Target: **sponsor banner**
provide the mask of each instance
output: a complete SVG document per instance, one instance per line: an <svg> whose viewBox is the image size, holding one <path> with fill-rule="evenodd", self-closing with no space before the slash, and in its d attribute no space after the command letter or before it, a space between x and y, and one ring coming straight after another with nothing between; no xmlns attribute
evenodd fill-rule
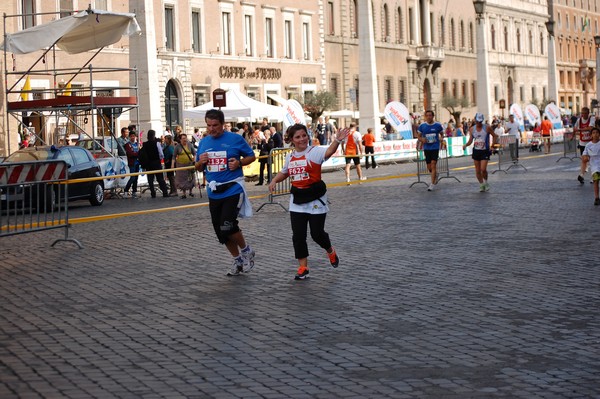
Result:
<svg viewBox="0 0 600 399"><path fill-rule="evenodd" d="M525 114L531 126L535 126L537 124L541 124L541 117L540 112L537 106L533 104L528 104L525 108Z"/></svg>
<svg viewBox="0 0 600 399"><path fill-rule="evenodd" d="M521 131L524 131L524 115L522 110L519 104L513 103L510 107L510 114L514 115L515 120L519 123Z"/></svg>
<svg viewBox="0 0 600 399"><path fill-rule="evenodd" d="M305 125L305 119L303 107L297 101L293 99L289 99L283 106L285 110L284 120L283 121L284 127L284 131L290 126L296 124L300 124Z"/></svg>
<svg viewBox="0 0 600 399"><path fill-rule="evenodd" d="M412 124L412 120L410 116L409 112L406 106L400 102L396 101L392 101L385 106L384 115L388 121L397 132L400 133L405 140L409 140L413 139Z"/></svg>
<svg viewBox="0 0 600 399"><path fill-rule="evenodd" d="M558 129L563 128L563 124L562 122L560 110L557 105L553 103L549 103L545 108L545 114L552 123L554 129Z"/></svg>

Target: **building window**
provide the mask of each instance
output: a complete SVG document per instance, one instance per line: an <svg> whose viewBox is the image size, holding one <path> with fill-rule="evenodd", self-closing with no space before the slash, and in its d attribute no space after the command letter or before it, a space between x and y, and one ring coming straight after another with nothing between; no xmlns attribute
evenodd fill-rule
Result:
<svg viewBox="0 0 600 399"><path fill-rule="evenodd" d="M496 85L494 87L494 101L497 102L499 101L499 87L500 86Z"/></svg>
<svg viewBox="0 0 600 399"><path fill-rule="evenodd" d="M521 53L521 38L520 29L517 29L516 36L517 48L517 52Z"/></svg>
<svg viewBox="0 0 600 399"><path fill-rule="evenodd" d="M409 36L409 40L411 44L414 43L415 39L414 22L414 10L413 8L409 8L408 13L408 18Z"/></svg>
<svg viewBox="0 0 600 399"><path fill-rule="evenodd" d="M466 47L465 42L465 36L464 21L461 20L460 23L459 38L460 44L460 48L463 49Z"/></svg>
<svg viewBox="0 0 600 399"><path fill-rule="evenodd" d="M292 29L293 29L291 20L284 20L284 56L289 59L293 58L293 33Z"/></svg>
<svg viewBox="0 0 600 399"><path fill-rule="evenodd" d="M63 18L68 16L72 14L74 9L73 6L73 0L60 0L60 11L59 9L60 14L60 18Z"/></svg>
<svg viewBox="0 0 600 399"><path fill-rule="evenodd" d="M456 38L455 23L453 18L451 18L450 25L450 46L452 49L456 49Z"/></svg>
<svg viewBox="0 0 600 399"><path fill-rule="evenodd" d="M476 104L477 100L477 92L476 81L473 81L471 84L471 94L472 104Z"/></svg>
<svg viewBox="0 0 600 399"><path fill-rule="evenodd" d="M493 25L491 25L491 47L494 51L496 48L496 43L495 26Z"/></svg>
<svg viewBox="0 0 600 399"><path fill-rule="evenodd" d="M537 91L535 86L534 85L531 89L531 99L532 103L536 102L537 100Z"/></svg>
<svg viewBox="0 0 600 399"><path fill-rule="evenodd" d="M330 80L329 91L335 96L336 102L334 105L335 108L339 108L339 79L337 75L331 75Z"/></svg>
<svg viewBox="0 0 600 399"><path fill-rule="evenodd" d="M102 10L107 11L108 9L108 7L107 0L95 0L94 3L94 8L98 10Z"/></svg>
<svg viewBox="0 0 600 399"><path fill-rule="evenodd" d="M504 49L507 53L509 50L509 42L508 31L508 27L506 26L505 25L503 33L504 35Z"/></svg>
<svg viewBox="0 0 600 399"><path fill-rule="evenodd" d="M383 27L384 31L383 32L385 41L388 42L390 41L390 31L389 14L388 5L384 3L383 10Z"/></svg>
<svg viewBox="0 0 600 399"><path fill-rule="evenodd" d="M469 23L469 48L472 52L474 48L474 32L473 23Z"/></svg>
<svg viewBox="0 0 600 399"><path fill-rule="evenodd" d="M530 30L529 29L528 36L529 54L533 54L533 32Z"/></svg>
<svg viewBox="0 0 600 399"><path fill-rule="evenodd" d="M274 58L274 44L273 19L271 18L266 18L265 21L265 44L266 56L270 58Z"/></svg>
<svg viewBox="0 0 600 399"><path fill-rule="evenodd" d="M201 26L200 11L192 11L192 48L194 52L198 53L202 53L202 47Z"/></svg>
<svg viewBox="0 0 600 399"><path fill-rule="evenodd" d="M543 32L540 32L540 51L541 55L544 55L544 36Z"/></svg>
<svg viewBox="0 0 600 399"><path fill-rule="evenodd" d="M448 90L447 86L448 86L447 80L443 80L441 84L441 91L442 97L447 95L448 94Z"/></svg>
<svg viewBox="0 0 600 399"><path fill-rule="evenodd" d="M404 79L400 79L399 82L399 101L403 103L404 104L406 104L406 82Z"/></svg>
<svg viewBox="0 0 600 399"><path fill-rule="evenodd" d="M446 43L445 38L445 20L443 16L440 17L439 30L439 43L440 47L444 47Z"/></svg>
<svg viewBox="0 0 600 399"><path fill-rule="evenodd" d="M303 59L306 60L310 60L311 56L311 33L310 24L307 22L303 22L302 26L303 54Z"/></svg>
<svg viewBox="0 0 600 399"><path fill-rule="evenodd" d="M520 98L520 102L524 102L525 100L525 91L524 86L520 86L519 90Z"/></svg>
<svg viewBox="0 0 600 399"><path fill-rule="evenodd" d="M397 39L398 43L404 43L404 36L403 31L404 33L403 26L404 25L403 18L402 9L398 6L397 13L397 19L398 17L397 26Z"/></svg>
<svg viewBox="0 0 600 399"><path fill-rule="evenodd" d="M35 15L36 9L35 4L35 0L22 0L21 3L22 23L22 29L26 29L35 26Z"/></svg>
<svg viewBox="0 0 600 399"><path fill-rule="evenodd" d="M222 12L222 32L223 54L228 55L232 55L231 40L232 35L231 16L231 12Z"/></svg>
<svg viewBox="0 0 600 399"><path fill-rule="evenodd" d="M358 37L358 11L357 2L358 1L354 0L350 3L352 4L351 13L351 22L352 20L351 33L352 37L354 38Z"/></svg>
<svg viewBox="0 0 600 399"><path fill-rule="evenodd" d="M464 98L468 99L468 83L467 81L463 81L461 87L461 96Z"/></svg>
<svg viewBox="0 0 600 399"><path fill-rule="evenodd" d="M204 104L208 102L209 102L209 93L206 91L195 91L194 94L194 107Z"/></svg>
<svg viewBox="0 0 600 399"><path fill-rule="evenodd" d="M335 19L334 9L334 5L333 1L328 1L327 12L327 22L328 34L330 35L334 35L335 33L335 27L334 23Z"/></svg>
<svg viewBox="0 0 600 399"><path fill-rule="evenodd" d="M174 11L173 7L165 7L165 46L167 50L175 50L174 24Z"/></svg>
<svg viewBox="0 0 600 399"><path fill-rule="evenodd" d="M545 100L547 100L547 87L545 86L543 86L543 95L542 99Z"/></svg>
<svg viewBox="0 0 600 399"><path fill-rule="evenodd" d="M354 85L353 85L355 92L356 101L355 105L357 105L358 107L359 101L359 80L358 76L355 76L354 79Z"/></svg>
<svg viewBox="0 0 600 399"><path fill-rule="evenodd" d="M393 89L392 78L387 76L384 80L384 100L386 104L391 101L393 101Z"/></svg>
<svg viewBox="0 0 600 399"><path fill-rule="evenodd" d="M244 38L245 56L253 56L254 54L253 31L254 33L253 20L253 15L244 15Z"/></svg>

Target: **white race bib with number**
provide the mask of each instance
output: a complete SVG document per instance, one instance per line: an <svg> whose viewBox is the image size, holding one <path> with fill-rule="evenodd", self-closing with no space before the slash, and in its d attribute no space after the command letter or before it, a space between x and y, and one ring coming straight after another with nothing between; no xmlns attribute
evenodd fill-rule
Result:
<svg viewBox="0 0 600 399"><path fill-rule="evenodd" d="M309 175L306 170L307 164L307 159L299 159L294 161L290 161L288 167L288 171L290 178L292 182L305 180L309 179Z"/></svg>
<svg viewBox="0 0 600 399"><path fill-rule="evenodd" d="M476 138L474 142L474 149L481 150L485 150L486 148L486 146L485 139L481 138Z"/></svg>
<svg viewBox="0 0 600 399"><path fill-rule="evenodd" d="M221 172L227 170L227 151L213 151L211 152L207 152L208 156L207 171L210 172Z"/></svg>

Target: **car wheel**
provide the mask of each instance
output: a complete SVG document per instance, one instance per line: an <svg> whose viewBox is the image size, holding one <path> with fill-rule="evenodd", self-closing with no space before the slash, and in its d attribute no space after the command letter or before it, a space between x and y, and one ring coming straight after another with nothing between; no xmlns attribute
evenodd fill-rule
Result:
<svg viewBox="0 0 600 399"><path fill-rule="evenodd" d="M99 206L103 204L104 200L104 189L101 183L99 182L95 182L92 187L89 201L90 201L91 205L95 206Z"/></svg>

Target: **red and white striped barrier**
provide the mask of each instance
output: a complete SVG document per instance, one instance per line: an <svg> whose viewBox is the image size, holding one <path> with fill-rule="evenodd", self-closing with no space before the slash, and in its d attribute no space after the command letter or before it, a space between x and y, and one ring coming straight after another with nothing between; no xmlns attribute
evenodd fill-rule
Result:
<svg viewBox="0 0 600 399"><path fill-rule="evenodd" d="M43 162L21 163L12 163L0 164L0 185L8 185L52 181L67 180L68 172L67 164L63 161L57 162Z"/></svg>

